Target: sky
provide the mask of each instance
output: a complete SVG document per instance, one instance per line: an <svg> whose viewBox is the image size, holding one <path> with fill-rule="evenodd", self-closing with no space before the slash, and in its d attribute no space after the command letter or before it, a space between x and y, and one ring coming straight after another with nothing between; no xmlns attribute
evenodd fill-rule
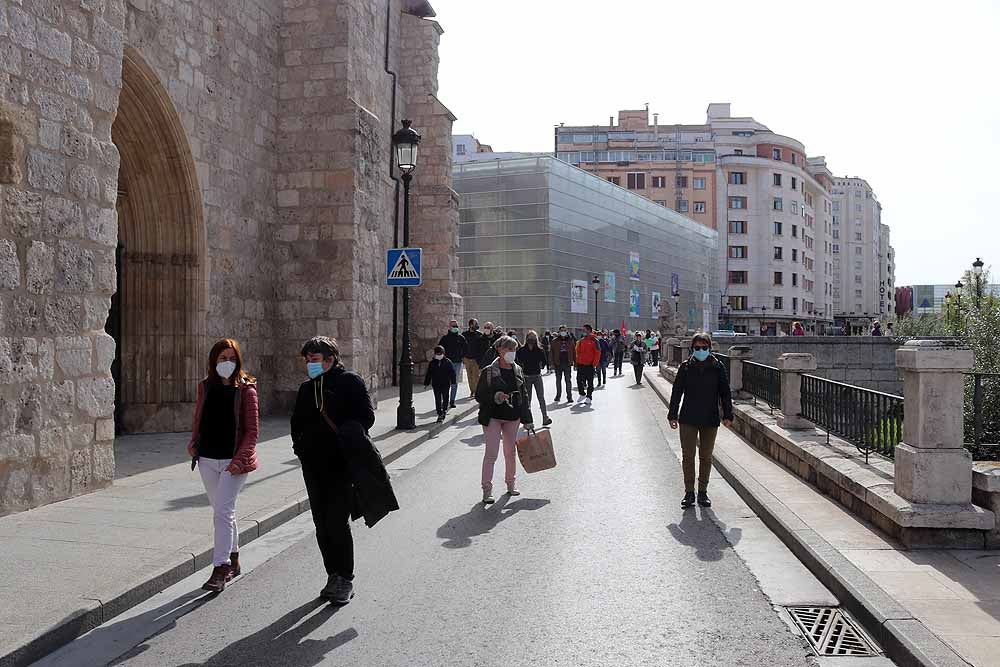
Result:
<svg viewBox="0 0 1000 667"><path fill-rule="evenodd" d="M878 195L897 256L896 285L952 284L979 256L1000 275L1000 187L995 165L1000 165L1000 89L996 67L1000 64L1000 0L939 2L876 0L825 3L778 0L685 2L667 0L431 0L442 29L438 97L457 117L454 133L470 133L499 151L552 151L553 125L604 124L621 109L641 109L647 102L663 123L703 123L709 102L731 102L733 116L751 116L774 131L803 142L810 156L824 155L834 175L865 177Z"/></svg>

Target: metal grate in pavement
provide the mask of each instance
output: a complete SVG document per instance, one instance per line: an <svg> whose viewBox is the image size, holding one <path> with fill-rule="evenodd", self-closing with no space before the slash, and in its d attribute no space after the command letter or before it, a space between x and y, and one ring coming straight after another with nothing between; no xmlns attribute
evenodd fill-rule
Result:
<svg viewBox="0 0 1000 667"><path fill-rule="evenodd" d="M838 608L832 607L787 607L788 612L797 626L820 656L869 656L878 655L880 651L855 622Z"/></svg>

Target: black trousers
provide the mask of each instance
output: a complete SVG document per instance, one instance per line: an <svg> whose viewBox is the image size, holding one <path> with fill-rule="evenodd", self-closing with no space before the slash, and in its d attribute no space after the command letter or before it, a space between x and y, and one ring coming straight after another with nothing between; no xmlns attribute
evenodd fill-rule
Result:
<svg viewBox="0 0 1000 667"><path fill-rule="evenodd" d="M659 361L660 350L656 349L651 350L652 361L651 365L657 366Z"/></svg>
<svg viewBox="0 0 1000 667"><path fill-rule="evenodd" d="M614 374L619 375L622 373L623 362L624 352L620 351L614 353L613 364Z"/></svg>
<svg viewBox="0 0 1000 667"><path fill-rule="evenodd" d="M350 525L352 491L351 482L335 467L343 464L334 463L328 456L301 460L302 470L316 531L317 540L327 575L337 574L348 579L353 579L354 573L353 540Z"/></svg>
<svg viewBox="0 0 1000 667"><path fill-rule="evenodd" d="M435 398L436 411L438 415L445 415L450 405L450 393L451 385L443 387L433 386L433 390Z"/></svg>
<svg viewBox="0 0 1000 667"><path fill-rule="evenodd" d="M568 366L554 368L556 375L556 394L555 401L559 401L561 399L563 379L565 382L567 400L572 400L571 368Z"/></svg>
<svg viewBox="0 0 1000 667"><path fill-rule="evenodd" d="M607 365L602 363L598 368L598 374L599 380L601 384L606 384L607 380Z"/></svg>
<svg viewBox="0 0 1000 667"><path fill-rule="evenodd" d="M637 383L641 382L643 371L643 365L640 361L640 363L632 363L635 377L636 384Z"/></svg>
<svg viewBox="0 0 1000 667"><path fill-rule="evenodd" d="M595 367L588 365L579 365L577 368L577 375L578 393L583 396L585 392L587 397L592 399L594 386Z"/></svg>

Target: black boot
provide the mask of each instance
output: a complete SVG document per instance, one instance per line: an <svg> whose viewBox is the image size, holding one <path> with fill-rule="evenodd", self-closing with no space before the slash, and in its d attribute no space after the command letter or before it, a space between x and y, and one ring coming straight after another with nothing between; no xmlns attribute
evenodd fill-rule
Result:
<svg viewBox="0 0 1000 667"><path fill-rule="evenodd" d="M681 502L681 508L686 509L692 507L695 503L695 492L686 492L684 497Z"/></svg>
<svg viewBox="0 0 1000 667"><path fill-rule="evenodd" d="M699 506L704 507L711 507L712 503L707 495L707 491L699 491L697 495L697 502Z"/></svg>
<svg viewBox="0 0 1000 667"><path fill-rule="evenodd" d="M239 552L232 552L230 555L230 578L234 578L241 575L241 570L239 560Z"/></svg>

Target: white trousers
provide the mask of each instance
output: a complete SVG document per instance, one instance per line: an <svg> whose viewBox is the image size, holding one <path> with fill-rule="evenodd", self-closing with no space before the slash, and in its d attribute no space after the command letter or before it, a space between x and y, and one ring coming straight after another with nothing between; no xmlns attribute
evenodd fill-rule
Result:
<svg viewBox="0 0 1000 667"><path fill-rule="evenodd" d="M247 474L233 475L225 470L232 459L214 459L201 457L198 461L198 467L213 511L214 535L213 566L230 564L230 554L239 550L238 530L236 518L236 502L238 494L246 481Z"/></svg>

